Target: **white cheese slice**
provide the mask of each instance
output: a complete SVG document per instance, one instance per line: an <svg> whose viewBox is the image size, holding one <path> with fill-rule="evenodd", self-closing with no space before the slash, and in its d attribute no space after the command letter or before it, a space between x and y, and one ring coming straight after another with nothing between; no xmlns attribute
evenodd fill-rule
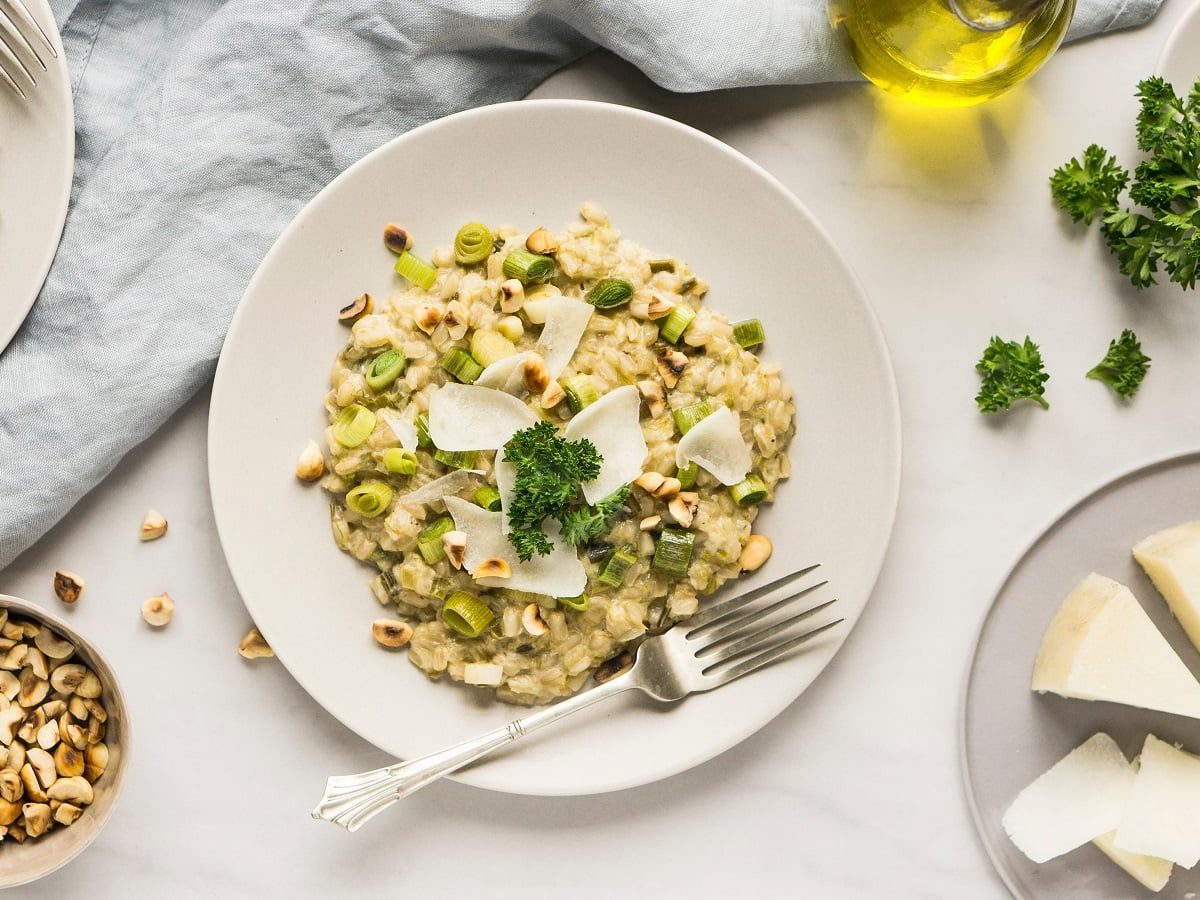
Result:
<svg viewBox="0 0 1200 900"><path fill-rule="evenodd" d="M1093 839L1093 843L1111 860L1123 869L1132 877L1145 887L1154 892L1159 892L1168 882L1173 870L1173 863L1168 860L1141 854L1131 853L1115 846L1115 830Z"/></svg>
<svg viewBox="0 0 1200 900"><path fill-rule="evenodd" d="M1118 827L1135 775L1114 739L1105 734L1098 733L1076 748L1022 791L1004 814L1002 824L1013 843L1034 862L1041 863L1071 851Z"/></svg>
<svg viewBox="0 0 1200 900"><path fill-rule="evenodd" d="M1165 599L1169 607L1194 645L1200 648L1200 522L1189 522L1155 533L1133 547L1133 555Z"/></svg>
<svg viewBox="0 0 1200 900"><path fill-rule="evenodd" d="M435 392L430 399L429 418L430 438L436 447L445 451L490 450L499 449L518 431L539 421L536 413L518 398L491 388L449 382Z"/></svg>
<svg viewBox="0 0 1200 900"><path fill-rule="evenodd" d="M416 405L410 402L400 413L390 408L381 409L378 415L394 434L403 449L415 452L418 446L418 435L415 423Z"/></svg>
<svg viewBox="0 0 1200 900"><path fill-rule="evenodd" d="M516 465L498 458L495 464L494 471L497 489L500 495L502 512L504 515L503 526L506 532L510 530L510 524L509 513L514 495L516 475Z"/></svg>
<svg viewBox="0 0 1200 900"><path fill-rule="evenodd" d="M526 351L503 358L485 368L474 383L476 386L492 388L505 391L511 393L515 393L523 387L521 367L529 353ZM513 388L518 390L510 390L510 383Z"/></svg>
<svg viewBox="0 0 1200 900"><path fill-rule="evenodd" d="M397 502L401 505L410 507L433 503L454 494L459 493L472 485L477 477L484 474L482 470L459 469L435 479L399 497Z"/></svg>
<svg viewBox="0 0 1200 900"><path fill-rule="evenodd" d="M555 549L547 556L534 555L528 562L522 562L507 537L503 525L504 513L489 511L458 497L448 497L445 502L457 529L466 535L465 567L470 574L487 558L500 558L509 563L513 575L509 578L486 577L476 580L483 587L507 588L558 597L572 597L580 595L586 586L586 573L574 547L558 541L558 523L550 519L543 526Z"/></svg>
<svg viewBox="0 0 1200 900"><path fill-rule="evenodd" d="M563 436L570 441L588 439L593 443L603 459L598 477L582 485L587 503L594 504L640 476L648 450L640 423L641 398L638 389L631 384L612 390L574 416L568 423Z"/></svg>
<svg viewBox="0 0 1200 900"><path fill-rule="evenodd" d="M1044 635L1035 664L1031 686L1034 691L1048 691L1070 698L1107 701L1200 718L1200 685L1160 633L1127 587L1093 572L1080 582L1065 600Z"/></svg>
<svg viewBox="0 0 1200 900"><path fill-rule="evenodd" d="M750 452L741 435L739 419L727 406L722 406L693 426L680 440L676 448L676 459L678 467L683 468L693 461L715 476L723 485L733 485L742 481L750 471L752 464Z"/></svg>
<svg viewBox="0 0 1200 900"><path fill-rule="evenodd" d="M1122 850L1169 860L1189 868L1200 862L1200 759L1148 734L1142 750L1139 769L1115 838L1115 845Z"/></svg>
<svg viewBox="0 0 1200 900"><path fill-rule="evenodd" d="M546 314L545 323L537 344L537 350L541 355L551 378L556 379L566 369L584 334L594 309L590 303L556 295L546 301Z"/></svg>

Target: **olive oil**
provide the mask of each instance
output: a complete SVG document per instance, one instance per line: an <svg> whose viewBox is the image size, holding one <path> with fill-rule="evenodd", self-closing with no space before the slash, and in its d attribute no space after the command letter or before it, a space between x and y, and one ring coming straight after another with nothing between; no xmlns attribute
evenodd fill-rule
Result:
<svg viewBox="0 0 1200 900"><path fill-rule="evenodd" d="M1067 30L1074 8L1074 0L831 0L830 11L833 25L843 31L858 67L867 78L886 90L923 103L938 106L962 106L981 102L1003 93L1035 72L1055 51Z"/></svg>

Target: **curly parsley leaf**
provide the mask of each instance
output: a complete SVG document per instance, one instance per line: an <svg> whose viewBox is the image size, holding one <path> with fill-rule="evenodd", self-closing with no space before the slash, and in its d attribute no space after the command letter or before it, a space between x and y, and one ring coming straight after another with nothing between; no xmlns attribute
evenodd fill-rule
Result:
<svg viewBox="0 0 1200 900"><path fill-rule="evenodd" d="M602 537L610 530L613 520L623 509L630 492L627 484L600 501L593 507L584 506L568 510L560 518L563 540L574 545L584 544Z"/></svg>
<svg viewBox="0 0 1200 900"><path fill-rule="evenodd" d="M1149 368L1150 358L1142 352L1141 345L1134 332L1125 328L1120 337L1110 342L1107 352L1102 361L1089 371L1086 377L1100 381L1107 385L1120 396L1126 399L1132 398L1138 390Z"/></svg>
<svg viewBox="0 0 1200 900"><path fill-rule="evenodd" d="M1184 99L1178 96L1170 84L1157 76L1139 82L1137 94L1140 106L1136 122L1138 147L1148 155L1135 169L1132 176L1103 148L1093 145L1053 173L1049 182L1054 200L1077 222L1090 223L1098 214L1101 222L1100 229L1123 274L1139 289L1152 285L1159 269L1165 270L1170 280L1187 289L1194 288L1200 264L1200 80ZM1123 207L1120 196L1128 185L1128 197L1140 210Z"/></svg>
<svg viewBox="0 0 1200 900"><path fill-rule="evenodd" d="M975 367L982 377L981 388L975 400L981 413L992 413L1010 408L1013 402L1028 398L1047 410L1050 406L1044 398L1044 386L1049 377L1044 369L1039 347L1027 336L1023 342L1007 341L994 336Z"/></svg>
<svg viewBox="0 0 1200 900"><path fill-rule="evenodd" d="M514 464L516 468L512 502L507 513L511 528L508 537L522 561L529 561L534 554L549 555L554 547L543 529L544 520L549 517L562 520L569 506L576 498L581 483L593 480L599 473L602 459L594 444L587 440L569 441L562 438L553 424L542 421L515 434L504 447L503 460Z"/></svg>

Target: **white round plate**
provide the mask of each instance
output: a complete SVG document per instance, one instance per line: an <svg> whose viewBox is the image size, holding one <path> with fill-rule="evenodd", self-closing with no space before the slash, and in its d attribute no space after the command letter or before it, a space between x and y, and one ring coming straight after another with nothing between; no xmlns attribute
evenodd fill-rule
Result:
<svg viewBox="0 0 1200 900"><path fill-rule="evenodd" d="M210 482L217 524L231 570L251 615L290 672L327 710L366 739L399 757L412 758L506 723L523 711L461 684L431 682L399 655L374 647L368 625L380 610L367 588L370 571L336 549L330 536L326 496L292 476L297 454L325 425L322 406L332 362L348 334L336 321L336 310L364 290L384 297L396 287L392 258L380 241L384 224L401 221L415 236L418 253L447 245L465 220L565 229L586 199L600 203L623 233L645 246L685 258L712 286L706 302L735 319L759 315L766 325L768 357L779 360L796 392L798 435L790 448L795 471L757 527L775 541L775 557L757 576L763 581L820 561L847 623L806 653L721 689L666 709L626 694L522 742L519 749L458 775L463 782L514 793L576 795L620 789L660 779L709 759L753 733L795 699L828 663L866 604L889 540L897 500L900 460L898 403L889 358L874 315L855 277L812 217L776 180L732 149L677 122L624 107L590 102L551 100L501 104L454 115L397 138L346 170L307 205L272 248L248 287L226 340L213 388L209 438Z"/></svg>
<svg viewBox="0 0 1200 900"><path fill-rule="evenodd" d="M1176 25L1166 43L1155 67L1156 73L1172 84L1177 92L1186 97L1194 83L1200 75L1200 3L1194 3Z"/></svg>
<svg viewBox="0 0 1200 900"><path fill-rule="evenodd" d="M25 0L28 7L54 43L59 57L53 58L35 36L30 36L50 71L44 73L33 63L29 63L38 81L38 87L26 87L27 98L22 100L6 85L0 83L0 352L18 329L38 295L58 246L66 215L73 175L74 157L74 121L70 77L60 39L47 0Z"/></svg>
<svg viewBox="0 0 1200 900"><path fill-rule="evenodd" d="M1183 660L1200 677L1200 657L1130 553L1133 544L1160 529L1200 517L1200 454L1192 453L1148 465L1102 486L1065 513L1036 540L1008 575L984 621L967 678L961 720L963 775L976 827L997 870L1013 895L1024 900L1115 900L1150 895L1091 844L1041 865L1033 864L1007 838L1000 820L1018 792L1098 730L1111 735L1130 759L1138 753L1147 733L1200 751L1200 721L1116 704L1073 700L1029 690L1033 665L1045 628L1072 587L1093 570L1128 585ZM1190 871L1177 867L1161 898L1194 898L1200 890L1200 868Z"/></svg>

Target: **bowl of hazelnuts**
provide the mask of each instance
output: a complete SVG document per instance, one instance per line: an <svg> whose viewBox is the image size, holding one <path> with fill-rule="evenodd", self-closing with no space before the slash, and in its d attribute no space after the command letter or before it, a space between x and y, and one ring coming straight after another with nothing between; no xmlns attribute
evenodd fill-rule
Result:
<svg viewBox="0 0 1200 900"><path fill-rule="evenodd" d="M111 667L93 646L62 620L23 600L0 593L0 889L34 881L67 863L93 842L114 808L122 783L129 752L130 731L127 708Z"/></svg>

